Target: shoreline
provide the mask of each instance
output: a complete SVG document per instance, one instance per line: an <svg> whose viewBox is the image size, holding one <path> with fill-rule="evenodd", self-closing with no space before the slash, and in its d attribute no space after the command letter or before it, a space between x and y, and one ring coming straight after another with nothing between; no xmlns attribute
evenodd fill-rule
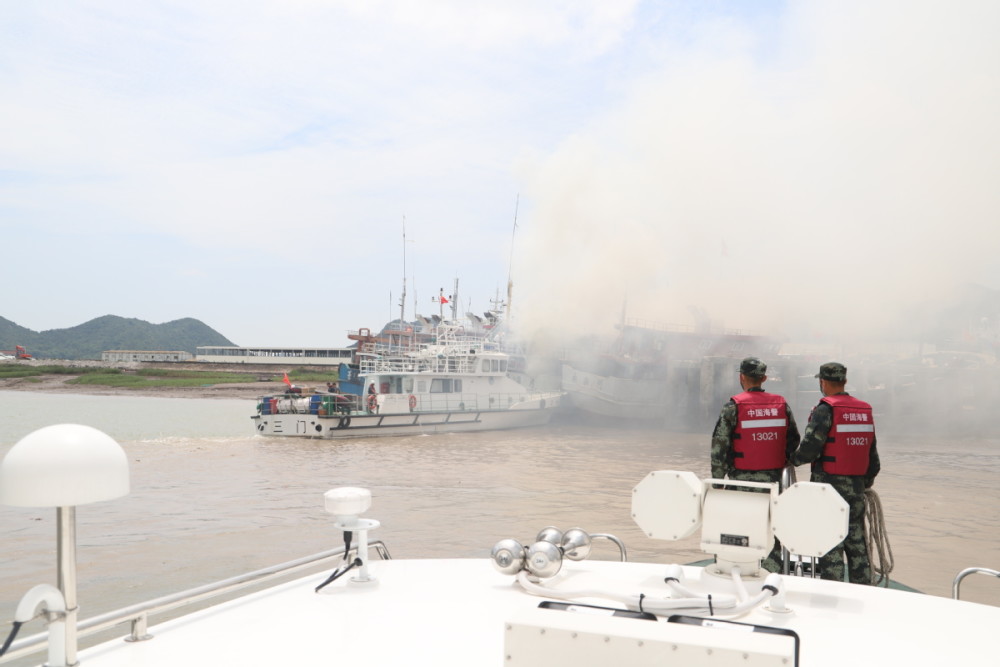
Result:
<svg viewBox="0 0 1000 667"><path fill-rule="evenodd" d="M73 368L91 368L96 367L115 368L127 371L141 369L162 369L204 371L209 370L238 372L247 376L248 382L225 383L184 387L116 387L99 385L67 384L83 374L56 374L0 379L0 391L17 391L98 396L138 396L168 398L220 399L256 400L259 396L282 394L286 391L281 375L291 369L286 367L211 364L207 369L205 363L185 362L142 362L112 363L95 360L72 360L47 359L28 362L41 365L56 365ZM325 388L302 386L303 394L314 390L323 394ZM271 377L262 381L259 377Z"/></svg>
<svg viewBox="0 0 1000 667"><path fill-rule="evenodd" d="M137 396L169 398L220 399L235 399L256 400L259 396L285 393L282 381L272 382L228 383L190 387L160 387L126 388L95 385L66 384L67 382L80 376L66 375L57 376L36 376L28 378L15 378L0 380L0 391L16 391L58 394L72 394L96 396Z"/></svg>

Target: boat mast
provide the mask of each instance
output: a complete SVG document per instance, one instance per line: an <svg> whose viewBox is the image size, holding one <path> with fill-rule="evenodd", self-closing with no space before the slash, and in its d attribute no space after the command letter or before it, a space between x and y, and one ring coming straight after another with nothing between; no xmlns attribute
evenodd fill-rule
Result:
<svg viewBox="0 0 1000 667"><path fill-rule="evenodd" d="M406 283L406 244L405 221L405 214L403 217L402 237L403 247L403 269L402 292L399 303L400 307L400 330L402 331L404 326L405 318Z"/></svg>
<svg viewBox="0 0 1000 667"><path fill-rule="evenodd" d="M511 308L513 283L511 275L512 269L512 263L514 244L514 238L517 227L517 219L519 203L519 192L516 198L512 233L512 237L509 257L507 286L506 313L506 319L511 319Z"/></svg>

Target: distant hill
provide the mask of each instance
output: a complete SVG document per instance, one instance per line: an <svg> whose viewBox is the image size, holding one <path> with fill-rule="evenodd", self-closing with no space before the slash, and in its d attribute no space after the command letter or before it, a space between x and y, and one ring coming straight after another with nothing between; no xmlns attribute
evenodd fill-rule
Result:
<svg viewBox="0 0 1000 667"><path fill-rule="evenodd" d="M34 332L0 316L0 350L13 350L15 345L23 345L35 358L66 359L100 359L104 350L156 350L187 351L195 355L197 346L219 345L234 346L232 342L200 321L192 318L185 318L161 324L154 324L138 319L107 315L71 328Z"/></svg>

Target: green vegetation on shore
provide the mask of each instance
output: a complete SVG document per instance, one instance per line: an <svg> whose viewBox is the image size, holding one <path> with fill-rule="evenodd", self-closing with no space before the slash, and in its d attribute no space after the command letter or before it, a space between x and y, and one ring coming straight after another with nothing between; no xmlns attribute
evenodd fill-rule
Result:
<svg viewBox="0 0 1000 667"><path fill-rule="evenodd" d="M77 367L54 365L0 365L0 379L19 378L35 378L46 375L70 375L78 376L66 381L66 384L81 385L96 385L120 388L177 387L194 387L208 385L231 383L242 383L255 380L257 376L250 376L240 373L162 369L144 369L128 372L115 368L89 367Z"/></svg>
<svg viewBox="0 0 1000 667"><path fill-rule="evenodd" d="M118 388L185 387L195 387L222 384L254 382L264 376L271 381L280 381L284 373L254 374L208 370L204 371L176 369L150 368L127 371L118 368L25 364L0 364L0 380L6 379L21 378L37 382L43 375L66 375L77 376L65 382L72 385L94 385ZM289 378L293 383L312 382L324 383L336 379L336 371L325 373L310 371L290 371Z"/></svg>
<svg viewBox="0 0 1000 667"><path fill-rule="evenodd" d="M84 385L97 385L121 388L178 387L189 387L233 383L243 383L254 380L255 376L239 373L158 369L143 369L132 372L124 372L118 369L106 369L107 373L87 373L67 382L67 384Z"/></svg>
<svg viewBox="0 0 1000 667"><path fill-rule="evenodd" d="M78 367L59 365L40 365L33 363L20 362L0 364L0 379L25 378L46 375L80 375L96 373L103 374L121 373L121 370L98 367Z"/></svg>

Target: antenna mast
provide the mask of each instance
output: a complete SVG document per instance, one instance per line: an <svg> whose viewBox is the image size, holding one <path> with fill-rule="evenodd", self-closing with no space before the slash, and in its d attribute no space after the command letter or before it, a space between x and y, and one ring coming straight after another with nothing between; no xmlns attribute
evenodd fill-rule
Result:
<svg viewBox="0 0 1000 667"><path fill-rule="evenodd" d="M519 204L519 192L516 198L513 224L512 237L509 259L507 289L506 316L508 320L511 319L512 313L511 309L513 284L511 276L512 268L512 263L514 244L514 237L517 227L517 219Z"/></svg>
<svg viewBox="0 0 1000 667"><path fill-rule="evenodd" d="M402 233L403 249L403 275L402 292L399 303L400 307L400 328L402 329L405 319L406 282L406 244L405 221L405 214L403 217L403 229Z"/></svg>

